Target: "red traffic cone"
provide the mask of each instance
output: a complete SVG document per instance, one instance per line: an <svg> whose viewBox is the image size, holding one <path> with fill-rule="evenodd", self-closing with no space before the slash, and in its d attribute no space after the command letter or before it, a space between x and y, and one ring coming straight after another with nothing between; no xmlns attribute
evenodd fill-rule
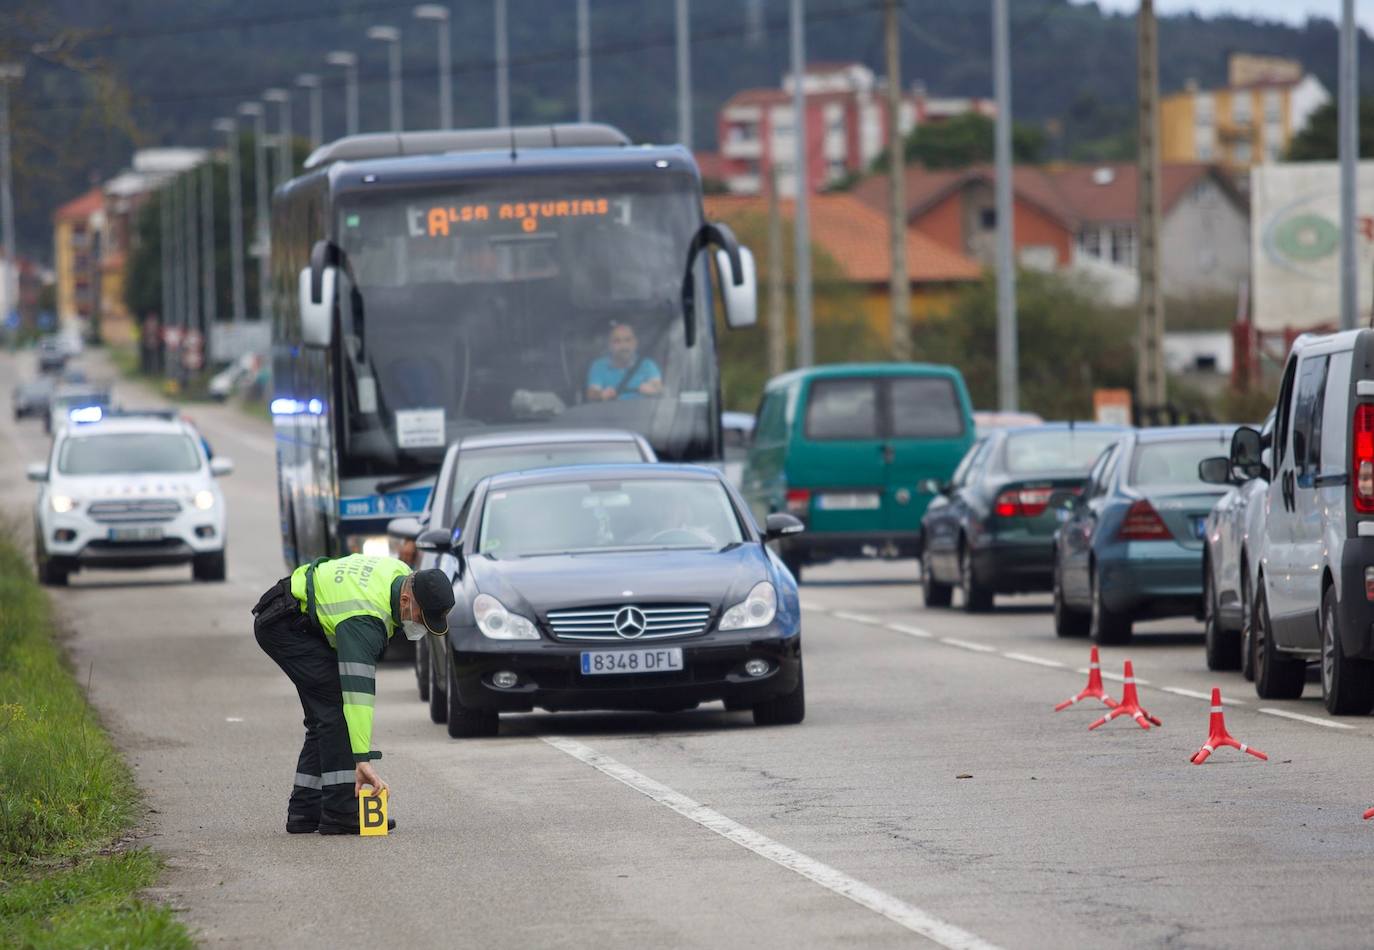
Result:
<svg viewBox="0 0 1374 950"><path fill-rule="evenodd" d="M1234 739L1226 729L1220 691L1218 687L1212 689L1209 736L1200 750L1191 757L1190 761L1196 765L1202 765L1216 749L1222 747L1233 747L1267 762L1266 754Z"/></svg>
<svg viewBox="0 0 1374 950"><path fill-rule="evenodd" d="M1060 703L1053 708L1055 712L1061 711L1085 699L1094 698L1099 700L1111 709L1119 704L1105 692L1101 675L1098 648L1093 645L1090 655L1089 677L1087 687L1074 696Z"/></svg>
<svg viewBox="0 0 1374 950"><path fill-rule="evenodd" d="M1124 681L1122 701L1108 713L1090 725L1088 729L1093 730L1122 715L1130 715L1142 729L1149 729L1151 723L1157 726L1162 726L1162 722L1150 714L1140 706L1133 671L1133 666L1131 660L1125 660L1123 673Z"/></svg>
<svg viewBox="0 0 1374 950"><path fill-rule="evenodd" d="M1374 808L1370 808L1364 812L1363 819L1368 820L1374 817Z"/></svg>

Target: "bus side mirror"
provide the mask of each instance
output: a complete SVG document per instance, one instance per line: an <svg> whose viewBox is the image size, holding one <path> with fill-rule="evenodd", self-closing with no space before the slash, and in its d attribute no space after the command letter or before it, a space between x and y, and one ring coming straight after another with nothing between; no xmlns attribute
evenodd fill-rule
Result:
<svg viewBox="0 0 1374 950"><path fill-rule="evenodd" d="M299 278L299 301L302 341L306 346L316 348L328 348L332 342L333 318L337 280L337 267L321 267L317 285L313 268L302 269Z"/></svg>
<svg viewBox="0 0 1374 950"><path fill-rule="evenodd" d="M739 247L738 252L739 269L737 273L732 265L729 253L723 249L718 249L715 254L718 273L720 277L725 319L728 327L732 329L740 329L754 326L757 321L757 287L755 262L751 251L746 247Z"/></svg>

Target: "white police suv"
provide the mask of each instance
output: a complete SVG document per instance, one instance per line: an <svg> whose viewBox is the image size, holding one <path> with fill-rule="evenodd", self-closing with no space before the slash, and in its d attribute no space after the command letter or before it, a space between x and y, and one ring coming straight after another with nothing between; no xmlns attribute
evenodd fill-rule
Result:
<svg viewBox="0 0 1374 950"><path fill-rule="evenodd" d="M232 461L218 457L211 459L195 427L171 413L107 414L93 422L74 421L56 433L48 462L28 466L28 479L42 484L35 509L35 554L40 581L50 585L64 585L72 571L89 568L128 568L191 563L195 580L218 581L225 579L225 501L215 478L232 472Z"/></svg>

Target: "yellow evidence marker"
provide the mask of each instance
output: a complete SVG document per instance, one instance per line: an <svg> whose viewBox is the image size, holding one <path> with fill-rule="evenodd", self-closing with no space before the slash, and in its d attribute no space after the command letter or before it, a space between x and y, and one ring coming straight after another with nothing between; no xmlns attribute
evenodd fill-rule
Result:
<svg viewBox="0 0 1374 950"><path fill-rule="evenodd" d="M384 836L388 834L388 791L384 789L378 791L368 788L359 790L359 835L364 836Z"/></svg>

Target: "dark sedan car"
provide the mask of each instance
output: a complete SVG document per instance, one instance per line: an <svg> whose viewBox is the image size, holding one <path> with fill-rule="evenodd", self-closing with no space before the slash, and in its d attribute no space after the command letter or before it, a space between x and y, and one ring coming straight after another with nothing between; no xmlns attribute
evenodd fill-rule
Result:
<svg viewBox="0 0 1374 950"><path fill-rule="evenodd" d="M477 484L450 530L428 529L416 541L422 549L450 549L459 564L448 639L430 637L431 696L441 699L451 737L495 735L500 712L593 709L675 711L722 699L728 709L751 709L757 724L800 723L805 710L797 584L764 542L802 529L801 521L782 513L769 516L767 533L761 535L739 497L716 470L682 465L569 467L491 476Z"/></svg>
<svg viewBox="0 0 1374 950"><path fill-rule="evenodd" d="M1225 489L1200 481L1198 464L1205 458L1228 453L1235 426L1210 425L1150 429L1127 432L1094 463L1080 494L1057 493L1051 506L1067 512L1056 538L1054 598L1056 632L1062 637L1090 634L1097 643L1114 644L1129 642L1135 620L1176 616L1202 616L1201 568L1206 518Z"/></svg>
<svg viewBox="0 0 1374 950"><path fill-rule="evenodd" d="M937 491L922 520L924 544L922 579L925 606L950 606L954 587L962 589L964 609L973 612L991 610L995 594L1048 590L1052 587L1053 535L1059 524L1047 503L1054 490L1079 487L1097 455L1126 431L1120 427L1091 424L1054 423L990 431L971 448L947 485L930 486Z"/></svg>

